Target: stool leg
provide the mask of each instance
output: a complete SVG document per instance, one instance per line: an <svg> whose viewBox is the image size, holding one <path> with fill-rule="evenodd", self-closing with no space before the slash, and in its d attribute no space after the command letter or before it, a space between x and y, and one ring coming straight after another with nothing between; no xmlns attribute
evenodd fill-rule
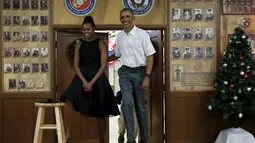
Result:
<svg viewBox="0 0 255 143"><path fill-rule="evenodd" d="M44 118L45 108L43 107L39 107L38 110L37 117L36 126L35 130L33 143L40 143L42 142L43 130L40 129L40 127L44 122Z"/></svg>
<svg viewBox="0 0 255 143"><path fill-rule="evenodd" d="M61 112L60 114L60 107L55 107L55 115L56 121L57 131L58 143L65 143L66 142L64 130L63 132L62 128L63 128L61 124L62 114Z"/></svg>
<svg viewBox="0 0 255 143"><path fill-rule="evenodd" d="M59 107L60 115L61 128L62 134L62 138L65 143L66 141L65 131L63 119L62 111L61 107Z"/></svg>

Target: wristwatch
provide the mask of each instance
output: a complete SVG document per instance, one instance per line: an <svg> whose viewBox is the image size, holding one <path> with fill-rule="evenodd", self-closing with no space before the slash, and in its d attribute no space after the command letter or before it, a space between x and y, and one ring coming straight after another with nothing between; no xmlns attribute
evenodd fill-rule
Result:
<svg viewBox="0 0 255 143"><path fill-rule="evenodd" d="M152 76L149 74L145 74L145 78L146 77L150 78Z"/></svg>

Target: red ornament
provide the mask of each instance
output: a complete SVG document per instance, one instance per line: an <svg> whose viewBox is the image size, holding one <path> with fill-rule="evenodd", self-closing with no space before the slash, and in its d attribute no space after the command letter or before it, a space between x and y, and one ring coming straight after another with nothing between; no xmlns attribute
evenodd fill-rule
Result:
<svg viewBox="0 0 255 143"><path fill-rule="evenodd" d="M248 78L248 74L246 74L245 73L244 78Z"/></svg>
<svg viewBox="0 0 255 143"><path fill-rule="evenodd" d="M252 57L252 60L255 60L255 57Z"/></svg>
<svg viewBox="0 0 255 143"><path fill-rule="evenodd" d="M213 87L216 88L217 87L217 83L214 83Z"/></svg>
<svg viewBox="0 0 255 143"><path fill-rule="evenodd" d="M230 88L234 88L234 85L232 84L231 83Z"/></svg>
<svg viewBox="0 0 255 143"><path fill-rule="evenodd" d="M240 56L240 60L243 60L243 56Z"/></svg>
<svg viewBox="0 0 255 143"><path fill-rule="evenodd" d="M255 71L253 71L252 74L255 75Z"/></svg>

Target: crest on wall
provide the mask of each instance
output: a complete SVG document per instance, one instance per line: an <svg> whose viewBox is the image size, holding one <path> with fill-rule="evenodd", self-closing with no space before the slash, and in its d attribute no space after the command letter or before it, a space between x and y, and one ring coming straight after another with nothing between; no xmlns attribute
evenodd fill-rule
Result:
<svg viewBox="0 0 255 143"><path fill-rule="evenodd" d="M249 17L243 17L243 16L239 18L238 21L238 26L239 24L242 28L246 29L245 28L251 27L250 26L252 22L252 19Z"/></svg>
<svg viewBox="0 0 255 143"><path fill-rule="evenodd" d="M133 10L134 15L141 16L146 14L150 11L153 6L154 1L152 0L123 0L123 4L125 8L129 8Z"/></svg>
<svg viewBox="0 0 255 143"><path fill-rule="evenodd" d="M74 15L78 16L82 16L87 15L92 12L95 7L96 3L96 0L65 0L65 5L68 11Z"/></svg>

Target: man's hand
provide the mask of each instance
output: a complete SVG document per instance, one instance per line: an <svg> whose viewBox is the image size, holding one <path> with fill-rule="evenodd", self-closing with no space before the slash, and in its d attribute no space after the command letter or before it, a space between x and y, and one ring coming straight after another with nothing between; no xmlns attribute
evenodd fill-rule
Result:
<svg viewBox="0 0 255 143"><path fill-rule="evenodd" d="M141 89L144 90L148 90L149 89L150 79L147 77L145 77L142 83Z"/></svg>

